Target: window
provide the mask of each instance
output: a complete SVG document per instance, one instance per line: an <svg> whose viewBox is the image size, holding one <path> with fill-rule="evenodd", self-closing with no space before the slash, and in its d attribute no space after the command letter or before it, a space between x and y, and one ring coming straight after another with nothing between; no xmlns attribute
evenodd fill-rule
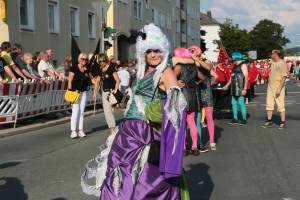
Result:
<svg viewBox="0 0 300 200"><path fill-rule="evenodd" d="M137 1L134 1L134 17L137 18L138 18L138 14Z"/></svg>
<svg viewBox="0 0 300 200"><path fill-rule="evenodd" d="M174 23L175 20L175 6L173 6L172 13L172 17Z"/></svg>
<svg viewBox="0 0 300 200"><path fill-rule="evenodd" d="M137 20L138 19L142 20L142 5L141 1L137 2L139 1L134 1L134 16Z"/></svg>
<svg viewBox="0 0 300 200"><path fill-rule="evenodd" d="M90 38L94 39L96 36L96 32L95 27L96 27L95 23L96 25L95 20L95 13L92 11L88 11L88 32L89 38Z"/></svg>
<svg viewBox="0 0 300 200"><path fill-rule="evenodd" d="M152 22L156 25L158 25L158 10L156 8L152 8Z"/></svg>
<svg viewBox="0 0 300 200"><path fill-rule="evenodd" d="M173 34L173 48L175 48L176 42L176 37L174 36L176 36L174 31Z"/></svg>
<svg viewBox="0 0 300 200"><path fill-rule="evenodd" d="M20 25L21 29L26 30L34 30L34 0L21 0L19 1L20 3Z"/></svg>
<svg viewBox="0 0 300 200"><path fill-rule="evenodd" d="M192 6L191 11L191 17L193 20L194 16L194 8Z"/></svg>
<svg viewBox="0 0 300 200"><path fill-rule="evenodd" d="M166 17L166 29L171 30L171 17L172 16L168 15Z"/></svg>
<svg viewBox="0 0 300 200"><path fill-rule="evenodd" d="M146 0L145 7L148 11L149 9L149 0Z"/></svg>
<svg viewBox="0 0 300 200"><path fill-rule="evenodd" d="M165 28L165 14L161 11L159 11L159 16L160 26L164 28Z"/></svg>
<svg viewBox="0 0 300 200"><path fill-rule="evenodd" d="M194 35L195 31L194 33L194 27L191 27L191 38L194 39Z"/></svg>
<svg viewBox="0 0 300 200"><path fill-rule="evenodd" d="M176 32L179 33L180 33L180 21L178 20L176 20Z"/></svg>
<svg viewBox="0 0 300 200"><path fill-rule="evenodd" d="M138 19L142 20L143 16L142 18L142 4L140 1L138 4Z"/></svg>
<svg viewBox="0 0 300 200"><path fill-rule="evenodd" d="M192 27L188 26L187 31L187 35L190 36L191 36L191 28Z"/></svg>
<svg viewBox="0 0 300 200"><path fill-rule="evenodd" d="M120 2L124 2L122 3L127 4L127 0L118 0Z"/></svg>
<svg viewBox="0 0 300 200"><path fill-rule="evenodd" d="M48 1L48 28L50 33L59 33L59 10L58 1L56 0L50 0L52 1Z"/></svg>
<svg viewBox="0 0 300 200"><path fill-rule="evenodd" d="M179 8L180 8L180 0L176 0L176 7Z"/></svg>
<svg viewBox="0 0 300 200"><path fill-rule="evenodd" d="M190 14L190 10L191 10L190 4L187 4L187 14Z"/></svg>
<svg viewBox="0 0 300 200"><path fill-rule="evenodd" d="M71 5L73 6L70 6L70 30L71 34L73 34L75 36L79 36L79 8L75 6Z"/></svg>

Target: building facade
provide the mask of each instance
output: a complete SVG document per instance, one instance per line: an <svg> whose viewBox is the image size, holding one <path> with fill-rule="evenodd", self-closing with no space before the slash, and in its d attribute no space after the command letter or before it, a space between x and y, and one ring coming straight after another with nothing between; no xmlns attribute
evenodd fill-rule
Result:
<svg viewBox="0 0 300 200"><path fill-rule="evenodd" d="M74 36L81 51L88 54L94 52L99 37L100 39L102 33L101 28L101 22L90 2L96 2L101 0L17 0L1 0L1 9L6 13L2 15L2 20L0 20L0 28L1 32L0 37L0 44L4 41L8 41L12 44L18 43L22 45L23 53L31 52L32 54L38 51L44 51L48 48L52 48L54 53L53 58L52 57L54 65L58 66L65 60L65 56L71 53L71 44L70 33Z"/></svg>
<svg viewBox="0 0 300 200"><path fill-rule="evenodd" d="M153 23L161 28L168 38L171 46L171 51L178 47L187 47L191 45L200 45L200 32L199 28L200 18L200 0L113 0L109 8L106 17L106 22L107 26L117 29L117 34L116 32L117 39L111 43L114 45L107 51L107 55L113 55L122 61L135 58L135 41L137 32L142 29L145 24Z"/></svg>
<svg viewBox="0 0 300 200"><path fill-rule="evenodd" d="M208 11L207 14L205 14L201 12L200 17L200 22L201 30L205 31L205 35L200 37L205 40L206 46L206 50L204 53L205 57L210 60L214 62L217 62L219 52L219 48L218 45L213 43L214 40L218 40L220 39L219 34L220 29L219 24L219 22L212 18L212 16L211 11Z"/></svg>

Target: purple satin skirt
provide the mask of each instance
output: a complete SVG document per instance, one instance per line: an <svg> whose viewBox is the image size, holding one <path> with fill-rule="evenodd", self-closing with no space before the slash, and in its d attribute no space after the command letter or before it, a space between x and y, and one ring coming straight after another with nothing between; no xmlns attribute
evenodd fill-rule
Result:
<svg viewBox="0 0 300 200"><path fill-rule="evenodd" d="M120 187L118 199L123 200L166 200L164 199L173 200L180 200L180 177L165 178L164 174L161 174L158 167L150 163L146 163L140 176L135 185L133 183L131 175L133 166L140 152L145 145L149 145L151 140L150 131L150 127L146 122L136 119L127 119L118 126L119 130L113 142L108 158L106 178L103 182L101 189L101 200L113 200L117 199L113 186L113 183L115 175L114 168L119 167L123 179L121 189ZM155 140L160 140L161 136L154 131Z"/></svg>

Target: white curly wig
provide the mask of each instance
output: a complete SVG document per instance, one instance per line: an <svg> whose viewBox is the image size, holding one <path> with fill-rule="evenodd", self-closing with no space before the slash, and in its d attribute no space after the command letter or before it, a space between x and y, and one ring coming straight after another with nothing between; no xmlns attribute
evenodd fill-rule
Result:
<svg viewBox="0 0 300 200"><path fill-rule="evenodd" d="M148 24L150 25L145 25L143 29L139 32L143 34L143 36L141 35L140 34L137 38L136 48L137 68L137 80L141 80L144 77L146 65L147 65L145 56L145 52L150 49L156 50L157 49L161 51L162 61L156 68L157 72L155 73L161 74L167 66L168 56L169 52L170 44L166 36L161 30L160 28L156 26L152 23Z"/></svg>

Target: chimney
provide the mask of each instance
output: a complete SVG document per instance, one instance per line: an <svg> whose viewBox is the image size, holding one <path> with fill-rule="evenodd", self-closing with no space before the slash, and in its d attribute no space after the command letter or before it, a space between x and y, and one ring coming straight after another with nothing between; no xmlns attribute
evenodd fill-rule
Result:
<svg viewBox="0 0 300 200"><path fill-rule="evenodd" d="M211 11L207 11L207 15L209 18L213 18L212 17Z"/></svg>

